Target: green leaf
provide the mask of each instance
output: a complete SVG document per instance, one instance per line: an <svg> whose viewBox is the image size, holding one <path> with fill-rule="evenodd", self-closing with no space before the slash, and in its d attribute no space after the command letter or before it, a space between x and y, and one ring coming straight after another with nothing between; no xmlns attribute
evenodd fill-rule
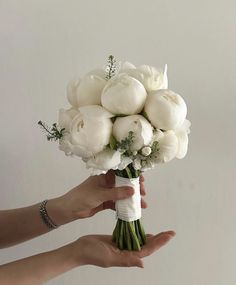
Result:
<svg viewBox="0 0 236 285"><path fill-rule="evenodd" d="M111 135L109 145L112 150L116 150L117 148L117 141L113 135Z"/></svg>

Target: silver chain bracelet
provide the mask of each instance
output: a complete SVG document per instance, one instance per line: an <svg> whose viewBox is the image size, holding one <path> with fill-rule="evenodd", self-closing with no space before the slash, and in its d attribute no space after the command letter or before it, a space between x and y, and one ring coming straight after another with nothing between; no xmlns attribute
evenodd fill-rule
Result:
<svg viewBox="0 0 236 285"><path fill-rule="evenodd" d="M45 225L50 229L54 229L58 228L58 225L57 225L53 222L49 216L47 211L46 209L46 205L48 201L49 200L45 200L41 202L39 206L39 210L41 218Z"/></svg>

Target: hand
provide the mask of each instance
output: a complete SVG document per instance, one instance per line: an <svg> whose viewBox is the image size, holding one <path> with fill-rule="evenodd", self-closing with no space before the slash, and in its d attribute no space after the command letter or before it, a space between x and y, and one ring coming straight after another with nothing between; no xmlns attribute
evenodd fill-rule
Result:
<svg viewBox="0 0 236 285"><path fill-rule="evenodd" d="M58 198L50 200L47 205L47 208L49 215L56 224L61 225L69 222L76 219L91 217L98 212L107 209L115 209L115 201L128 198L133 195L134 191L132 187L125 186L121 187L115 187L115 176L113 171L109 171L106 175L91 176L82 183L74 188L64 195ZM142 175L140 178L140 191L142 196L146 195L145 194L144 179ZM141 203L142 208L146 208L147 206L146 202L142 198Z"/></svg>
<svg viewBox="0 0 236 285"><path fill-rule="evenodd" d="M112 236L108 235L90 235L82 237L72 244L72 253L78 255L74 258L77 258L80 265L93 265L101 267L110 267L114 266L125 267L137 267L144 268L142 258L148 256L152 254L166 244L171 238L175 236L175 232L171 231L166 231L168 232L163 232L156 235L147 235L147 241L146 245L142 247L141 251L128 251L126 250L120 251L112 241Z"/></svg>

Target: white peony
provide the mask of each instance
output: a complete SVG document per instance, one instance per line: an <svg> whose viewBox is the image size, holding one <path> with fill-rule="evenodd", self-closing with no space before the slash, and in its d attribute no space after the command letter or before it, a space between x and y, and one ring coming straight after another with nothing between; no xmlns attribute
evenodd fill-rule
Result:
<svg viewBox="0 0 236 285"><path fill-rule="evenodd" d="M178 139L178 148L177 152L176 157L180 159L184 158L187 152L188 148L188 134L190 133L190 129L191 123L189 120L185 120L183 124L177 129L176 128L175 133Z"/></svg>
<svg viewBox="0 0 236 285"><path fill-rule="evenodd" d="M167 89L168 87L167 69L167 65L166 64L163 72L161 69L157 69L154 67L146 65L141 65L140 67L134 68L131 64L130 66L126 63L125 63L123 68L123 72L124 72L140 81L142 83L145 88L147 92L155 91L161 89ZM124 68L129 67L126 69Z"/></svg>
<svg viewBox="0 0 236 285"><path fill-rule="evenodd" d="M83 158L88 158L102 151L109 142L112 131L112 123L110 119L113 115L102 107L95 105L86 106L79 108L79 113L73 118L69 124L70 130L68 134L61 139L60 144L60 149L64 151L67 155L69 153L74 154Z"/></svg>
<svg viewBox="0 0 236 285"><path fill-rule="evenodd" d="M101 105L101 94L103 89L107 82L105 78L105 71L101 70L94 70L85 75L83 78L79 79L73 80L68 84L67 89L67 97L69 102L73 107L77 108L82 106L91 105Z"/></svg>
<svg viewBox="0 0 236 285"><path fill-rule="evenodd" d="M124 73L120 73L109 80L107 84L103 90L101 100L102 106L114 114L121 115L119 114L127 115L131 115L139 113L143 108L146 100L147 94L145 89L143 85L137 80Z"/></svg>
<svg viewBox="0 0 236 285"><path fill-rule="evenodd" d="M168 90L160 90L149 93L145 105L144 109L148 117L151 122L157 129L170 130L176 129L182 125L186 117L187 111L187 107L185 102L181 96L177 94L172 91L167 89Z"/></svg>
<svg viewBox="0 0 236 285"><path fill-rule="evenodd" d="M157 156L156 154L153 160L154 163L164 163L168 162L174 158L176 157L178 149L178 139L175 133L171 130L164 132L163 132L159 130L154 136L153 142L154 141L158 141L159 150Z"/></svg>
<svg viewBox="0 0 236 285"><path fill-rule="evenodd" d="M132 131L134 136L134 140L132 145L131 148L132 151L140 150L142 147L147 145L151 142L153 134L153 129L151 125L143 116L139 115L133 115L129 116L123 117L118 117L115 121L113 127L113 134L117 141L121 142L124 139L128 137L130 131Z"/></svg>

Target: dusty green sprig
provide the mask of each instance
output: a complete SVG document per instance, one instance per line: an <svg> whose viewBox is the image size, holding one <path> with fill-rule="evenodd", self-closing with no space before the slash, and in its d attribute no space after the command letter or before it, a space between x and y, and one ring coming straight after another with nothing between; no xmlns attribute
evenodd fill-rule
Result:
<svg viewBox="0 0 236 285"><path fill-rule="evenodd" d="M65 128L59 129L56 123L53 124L51 128L41 121L39 121L38 124L42 128L45 133L46 131L47 140L50 141L56 141L62 138L64 134L65 130Z"/></svg>
<svg viewBox="0 0 236 285"><path fill-rule="evenodd" d="M160 148L159 147L159 142L158 141L154 141L152 145L151 146L151 154L156 153L158 152Z"/></svg>
<svg viewBox="0 0 236 285"><path fill-rule="evenodd" d="M116 60L113 55L110 55L108 58L108 63L105 70L106 72L106 79L108 80L113 77L116 73L118 68L118 65Z"/></svg>
<svg viewBox="0 0 236 285"><path fill-rule="evenodd" d="M134 140L134 133L133 131L129 131L128 136L124 139L117 143L117 148L123 151L129 152L132 144L133 144Z"/></svg>

